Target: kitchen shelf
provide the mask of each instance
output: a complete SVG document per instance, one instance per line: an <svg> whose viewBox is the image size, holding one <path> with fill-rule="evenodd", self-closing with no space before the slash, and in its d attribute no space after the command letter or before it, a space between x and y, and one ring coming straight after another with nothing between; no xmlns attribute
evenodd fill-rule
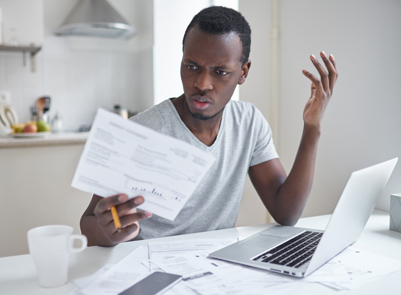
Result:
<svg viewBox="0 0 401 295"><path fill-rule="evenodd" d="M25 67L26 63L25 53L26 55L27 51L30 55L31 67L32 72L36 72L36 60L35 56L41 49L41 47L31 46L16 46L4 45L0 45L0 51L15 52L22 52L23 54L23 64Z"/></svg>

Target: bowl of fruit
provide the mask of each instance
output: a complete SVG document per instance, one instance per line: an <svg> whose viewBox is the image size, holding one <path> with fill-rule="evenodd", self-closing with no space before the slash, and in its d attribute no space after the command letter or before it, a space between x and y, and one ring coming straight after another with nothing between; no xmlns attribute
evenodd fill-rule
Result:
<svg viewBox="0 0 401 295"><path fill-rule="evenodd" d="M50 134L51 133L51 129L49 123L48 123L43 120L39 119L38 121L32 121L21 123L16 124L12 126L11 136L18 138L40 137L44 137Z"/></svg>

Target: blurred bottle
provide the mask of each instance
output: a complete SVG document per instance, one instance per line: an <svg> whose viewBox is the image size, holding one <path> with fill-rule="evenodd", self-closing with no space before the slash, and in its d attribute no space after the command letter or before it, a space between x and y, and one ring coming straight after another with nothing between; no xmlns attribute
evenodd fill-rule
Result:
<svg viewBox="0 0 401 295"><path fill-rule="evenodd" d="M61 115L57 112L53 118L52 123L52 132L57 133L59 133L63 131L63 124Z"/></svg>
<svg viewBox="0 0 401 295"><path fill-rule="evenodd" d="M119 105L114 105L114 109L113 111L117 114L121 116L126 119L128 119L128 111L125 109L121 108L121 106Z"/></svg>

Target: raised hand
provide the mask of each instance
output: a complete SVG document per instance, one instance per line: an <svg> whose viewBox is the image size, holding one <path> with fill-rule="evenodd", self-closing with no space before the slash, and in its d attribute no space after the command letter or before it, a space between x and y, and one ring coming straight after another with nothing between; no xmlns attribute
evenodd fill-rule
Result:
<svg viewBox="0 0 401 295"><path fill-rule="evenodd" d="M304 70L302 71L305 76L310 79L312 83L311 88L311 95L304 109L304 121L307 126L311 126L319 128L326 108L332 95L334 86L338 77L338 74L335 61L333 55L327 56L323 50L320 55L325 65L325 67L321 65L315 56L311 54L310 59L318 72L320 77L317 77L308 71Z"/></svg>

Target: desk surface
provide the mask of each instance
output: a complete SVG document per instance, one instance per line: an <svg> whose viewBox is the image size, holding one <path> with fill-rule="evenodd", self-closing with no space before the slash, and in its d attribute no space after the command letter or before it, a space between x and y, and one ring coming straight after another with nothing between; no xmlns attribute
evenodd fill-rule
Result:
<svg viewBox="0 0 401 295"><path fill-rule="evenodd" d="M140 245L146 246L148 241L137 241L120 244L114 247L107 248L103 247L91 247L80 253L74 254L71 260L69 282L62 287L49 289L39 287L37 283L36 271L30 255L13 256L0 258L0 294L28 294L32 295L39 294L67 294L77 287L72 280L93 274L106 263L116 263ZM354 247L392 258L401 260L401 233L389 231L389 213L381 211L375 211L361 236L354 245ZM336 291L318 284L311 284L310 294L361 294L365 295L372 294L399 294L401 277L401 270L383 278L372 282L352 291ZM270 224L242 227L224 230L156 239L160 241L207 238L223 238L236 237L243 239L271 225ZM330 215L319 216L300 219L296 226L319 229L324 229L329 220Z"/></svg>

